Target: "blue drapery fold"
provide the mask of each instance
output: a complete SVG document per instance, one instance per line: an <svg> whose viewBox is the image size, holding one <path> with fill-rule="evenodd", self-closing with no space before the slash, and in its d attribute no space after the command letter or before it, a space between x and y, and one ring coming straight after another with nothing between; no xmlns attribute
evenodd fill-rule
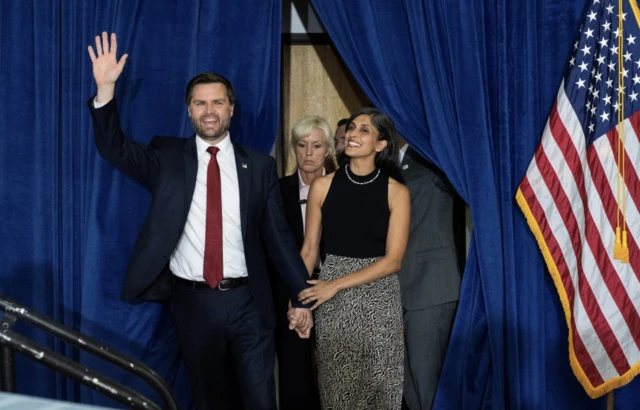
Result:
<svg viewBox="0 0 640 410"><path fill-rule="evenodd" d="M585 5L585 0L559 2L551 0L517 2L502 0L471 2L460 0L390 0L383 2L371 0L311 0L321 20L350 71L373 103L393 117L401 134L416 149L442 168L470 207L475 227L462 286L460 303L434 409L574 408L605 409L605 399L591 400L582 389L569 367L567 333L557 295L534 240L514 200L516 188L530 161L558 89L565 64ZM616 409L638 408L639 400L632 393L640 384L638 380L616 392Z"/></svg>
<svg viewBox="0 0 640 410"><path fill-rule="evenodd" d="M2 230L0 257L4 261L0 276L0 293L87 334L148 364L172 384L184 406L191 400L164 305L149 304L130 306L117 300L132 245L150 199L142 189L116 172L96 154L91 122L86 102L95 90L87 48L101 31L117 33L119 51L131 55L116 88L124 131L136 141L148 142L153 135L191 136L192 130L184 103L184 92L187 81L200 71L213 71L229 77L236 89L237 101L230 129L233 140L269 152L276 138L279 108L281 0L208 1L77 0L39 2L7 1L0 5L0 171ZM17 384L21 393L114 406L112 401L19 356ZM150 387L88 354L78 352L21 324L18 328L45 345L154 398Z"/></svg>

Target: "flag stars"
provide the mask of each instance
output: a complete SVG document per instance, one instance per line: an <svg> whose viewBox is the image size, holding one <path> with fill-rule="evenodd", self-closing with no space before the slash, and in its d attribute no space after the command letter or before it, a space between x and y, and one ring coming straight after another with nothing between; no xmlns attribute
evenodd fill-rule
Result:
<svg viewBox="0 0 640 410"><path fill-rule="evenodd" d="M628 74L629 70L623 68L623 77L628 77Z"/></svg>
<svg viewBox="0 0 640 410"><path fill-rule="evenodd" d="M581 50L585 56L589 54L590 54L590 47L589 47L585 44L583 48Z"/></svg>
<svg viewBox="0 0 640 410"><path fill-rule="evenodd" d="M618 46L613 46L615 47L611 47L611 49L610 49L612 54L618 54Z"/></svg>
<svg viewBox="0 0 640 410"><path fill-rule="evenodd" d="M595 78L596 83L601 81L602 74L603 73L599 72L595 75L594 79Z"/></svg>
<svg viewBox="0 0 640 410"><path fill-rule="evenodd" d="M609 121L609 113L603 110L602 114L598 117L600 117L602 122L607 121Z"/></svg>
<svg viewBox="0 0 640 410"><path fill-rule="evenodd" d="M635 44L635 41L636 37L634 37L634 36L630 34L627 38L627 41L629 45L634 44Z"/></svg>
<svg viewBox="0 0 640 410"><path fill-rule="evenodd" d="M592 105L592 107L590 111L592 116L596 114L596 108L598 108L594 105Z"/></svg>
<svg viewBox="0 0 640 410"><path fill-rule="evenodd" d="M607 47L608 47L608 43L606 39L604 38L602 38L599 42L601 49Z"/></svg>
<svg viewBox="0 0 640 410"><path fill-rule="evenodd" d="M594 36L593 35L594 30L590 28L586 30L584 34L585 34L587 40L588 39L590 38Z"/></svg>
<svg viewBox="0 0 640 410"><path fill-rule="evenodd" d="M608 88L612 88L613 80L614 79L609 79L606 81L607 87Z"/></svg>
<svg viewBox="0 0 640 410"><path fill-rule="evenodd" d="M576 41L574 45L574 50L577 50L579 45L579 41Z"/></svg>
<svg viewBox="0 0 640 410"><path fill-rule="evenodd" d="M588 63L587 65L586 61L583 61L579 66L579 67L581 71L581 72L589 70L588 69Z"/></svg>
<svg viewBox="0 0 640 410"><path fill-rule="evenodd" d="M594 131L594 125L596 125L592 122L591 122L588 127L589 130L592 134Z"/></svg>
<svg viewBox="0 0 640 410"><path fill-rule="evenodd" d="M601 26L604 28L605 32L608 31L610 31L611 22L606 22ZM576 46L575 48L577 48Z"/></svg>
<svg viewBox="0 0 640 410"><path fill-rule="evenodd" d="M627 13L622 13L622 20L625 21L626 21L626 17ZM618 14L618 17L620 17L620 14Z"/></svg>
<svg viewBox="0 0 640 410"><path fill-rule="evenodd" d="M613 14L614 7L613 5L609 5L606 9L608 13L609 14Z"/></svg>
<svg viewBox="0 0 640 410"><path fill-rule="evenodd" d="M595 90L596 91L593 91L592 95L593 97L594 102L596 98L599 98L599 90Z"/></svg>
<svg viewBox="0 0 640 410"><path fill-rule="evenodd" d="M638 94L634 91L633 93L629 94L629 97L631 101L637 101Z"/></svg>
<svg viewBox="0 0 640 410"><path fill-rule="evenodd" d="M609 95L605 95L607 96L603 97L603 102L604 100L605 105L610 105L611 103L611 98L613 98Z"/></svg>
<svg viewBox="0 0 640 410"><path fill-rule="evenodd" d="M600 65L604 63L605 61L605 57L603 56L601 56L596 59L598 63L598 65ZM572 59L575 60L575 59L576 58Z"/></svg>
<svg viewBox="0 0 640 410"><path fill-rule="evenodd" d="M618 27L614 33L616 37L616 39L620 36L621 32L620 28Z"/></svg>
<svg viewBox="0 0 640 410"><path fill-rule="evenodd" d="M631 54L628 50L624 55L624 61L629 61L631 60L632 52Z"/></svg>
<svg viewBox="0 0 640 410"><path fill-rule="evenodd" d="M593 11L586 17L588 17L590 22L596 20L597 16L597 13Z"/></svg>
<svg viewBox="0 0 640 410"><path fill-rule="evenodd" d="M570 66L574 66L575 64L575 56L573 56L570 60L569 62Z"/></svg>
<svg viewBox="0 0 640 410"><path fill-rule="evenodd" d="M620 107L620 103L618 102L617 101L615 105L613 105L615 113L616 112L618 111Z"/></svg>
<svg viewBox="0 0 640 410"><path fill-rule="evenodd" d="M575 83L578 87L578 89L583 88L585 88L585 80L581 79L577 79L579 80Z"/></svg>
<svg viewBox="0 0 640 410"><path fill-rule="evenodd" d="M610 71L614 71L615 69L615 64L616 63L612 62L608 65L608 67Z"/></svg>
<svg viewBox="0 0 640 410"><path fill-rule="evenodd" d="M639 84L640 84L640 76L637 74L635 74L635 75L632 80L633 80L634 84L634 85Z"/></svg>

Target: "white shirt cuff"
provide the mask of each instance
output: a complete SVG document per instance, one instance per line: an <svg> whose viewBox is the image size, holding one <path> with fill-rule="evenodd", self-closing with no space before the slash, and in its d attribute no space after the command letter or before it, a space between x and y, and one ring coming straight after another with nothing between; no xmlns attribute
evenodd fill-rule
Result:
<svg viewBox="0 0 640 410"><path fill-rule="evenodd" d="M94 109L98 109L106 105L108 103L103 103L97 102L96 97L94 97L93 104Z"/></svg>

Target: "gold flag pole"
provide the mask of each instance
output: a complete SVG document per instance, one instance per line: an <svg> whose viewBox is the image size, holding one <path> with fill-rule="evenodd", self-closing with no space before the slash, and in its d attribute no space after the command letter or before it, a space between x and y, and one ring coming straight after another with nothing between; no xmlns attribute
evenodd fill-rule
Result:
<svg viewBox="0 0 640 410"><path fill-rule="evenodd" d="M614 410L614 392L612 389L607 395L607 410Z"/></svg>

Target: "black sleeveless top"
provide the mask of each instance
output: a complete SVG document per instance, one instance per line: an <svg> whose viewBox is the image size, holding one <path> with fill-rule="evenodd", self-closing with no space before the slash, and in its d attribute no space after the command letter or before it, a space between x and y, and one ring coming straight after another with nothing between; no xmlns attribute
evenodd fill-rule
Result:
<svg viewBox="0 0 640 410"><path fill-rule="evenodd" d="M342 167L336 171L322 207L322 231L324 246L324 251L328 254L359 258L367 258L384 256L386 251L386 241L390 212L388 201L388 183L389 177L381 169L379 174L372 182L364 184L356 184L370 181L377 175L378 169L365 176L358 176Z"/></svg>

